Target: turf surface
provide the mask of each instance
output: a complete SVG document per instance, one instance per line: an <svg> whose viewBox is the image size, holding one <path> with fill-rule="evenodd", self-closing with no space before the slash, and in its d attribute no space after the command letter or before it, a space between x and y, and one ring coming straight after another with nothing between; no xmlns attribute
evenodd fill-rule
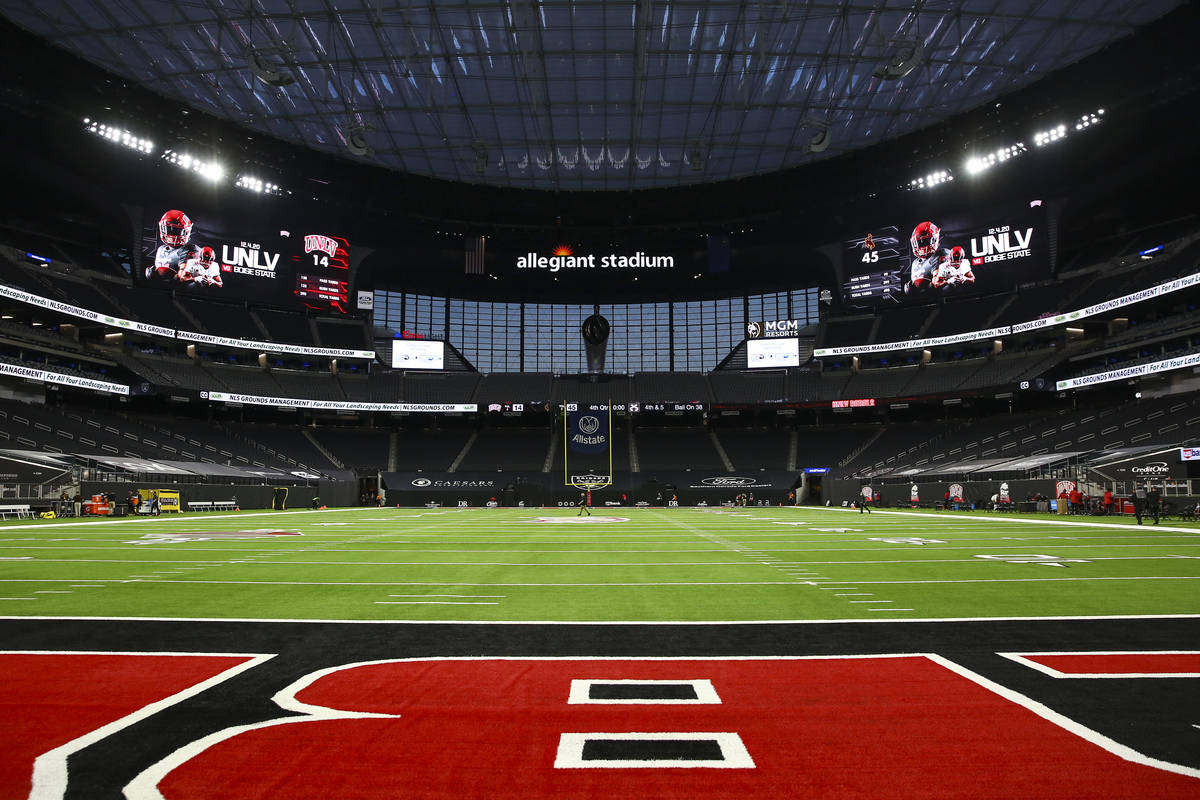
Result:
<svg viewBox="0 0 1200 800"><path fill-rule="evenodd" d="M701 621L919 619L1200 613L1200 527L1190 522L1137 526L1130 520L940 512L861 514L840 509L597 509L581 520L573 509L386 509L252 512L106 521L11 521L0 527L0 616L359 620L538 621Z"/></svg>

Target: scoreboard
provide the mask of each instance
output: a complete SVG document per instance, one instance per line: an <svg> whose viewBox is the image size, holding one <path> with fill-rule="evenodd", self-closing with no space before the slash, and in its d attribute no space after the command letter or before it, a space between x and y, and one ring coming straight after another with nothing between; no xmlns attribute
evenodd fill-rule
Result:
<svg viewBox="0 0 1200 800"><path fill-rule="evenodd" d="M883 224L859 229L854 237L842 241L841 300L847 306L867 308L890 305L931 303L944 296L978 294L1012 289L1019 283L1043 279L1049 275L1048 221L1040 204L981 215L969 212L920 216L912 213L900 224Z"/></svg>
<svg viewBox="0 0 1200 800"><path fill-rule="evenodd" d="M133 275L137 285L186 292L195 296L251 301L284 307L313 309L321 312L348 313L353 309L350 299L355 264L348 240L323 226L289 220L252 220L203 214L192 215L178 205L175 209L151 208L146 211L141 239L144 268ZM196 263L205 255L215 278L202 281L185 279L192 272L183 265Z"/></svg>
<svg viewBox="0 0 1200 800"><path fill-rule="evenodd" d="M864 235L846 243L846 260L847 278L842 285L842 296L845 303L852 305L873 305L890 302L900 303L903 299L903 273L904 263L899 232L897 226L885 226L869 231Z"/></svg>

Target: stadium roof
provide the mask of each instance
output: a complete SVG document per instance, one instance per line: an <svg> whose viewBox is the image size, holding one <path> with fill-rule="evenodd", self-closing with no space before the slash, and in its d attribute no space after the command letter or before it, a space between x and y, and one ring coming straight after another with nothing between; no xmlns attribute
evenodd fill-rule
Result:
<svg viewBox="0 0 1200 800"><path fill-rule="evenodd" d="M367 0L198 0L141 2L2 0L0 10L7 18L66 50L181 103L280 139L410 174L495 186L560 190L620 190L691 185L767 173L837 156L920 130L1019 89L1112 43L1180 5L1174 0L1040 0L896 2L818 2L699 0L450 0L418 5Z"/></svg>

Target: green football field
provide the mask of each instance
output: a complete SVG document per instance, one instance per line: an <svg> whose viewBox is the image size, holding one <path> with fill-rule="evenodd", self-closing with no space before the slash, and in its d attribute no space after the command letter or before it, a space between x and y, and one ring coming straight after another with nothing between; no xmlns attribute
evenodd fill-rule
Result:
<svg viewBox="0 0 1200 800"><path fill-rule="evenodd" d="M822 508L680 509L597 509L581 520L574 509L382 509L252 512L108 521L11 520L0 526L0 616L50 616L342 620L553 621L697 621L929 619L1003 617L1200 614L1200 524L1170 522L1138 526L1132 520L942 512L859 512Z"/></svg>

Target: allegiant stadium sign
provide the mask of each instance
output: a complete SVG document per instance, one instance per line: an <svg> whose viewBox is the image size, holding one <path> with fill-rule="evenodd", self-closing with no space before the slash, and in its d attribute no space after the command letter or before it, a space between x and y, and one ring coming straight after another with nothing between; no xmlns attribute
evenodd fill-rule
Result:
<svg viewBox="0 0 1200 800"><path fill-rule="evenodd" d="M675 267L674 255L653 255L640 251L628 255L615 253L577 255L568 247L555 248L553 255L543 256L531 252L517 258L517 269L545 269L554 274L562 270L589 269L670 269Z"/></svg>

